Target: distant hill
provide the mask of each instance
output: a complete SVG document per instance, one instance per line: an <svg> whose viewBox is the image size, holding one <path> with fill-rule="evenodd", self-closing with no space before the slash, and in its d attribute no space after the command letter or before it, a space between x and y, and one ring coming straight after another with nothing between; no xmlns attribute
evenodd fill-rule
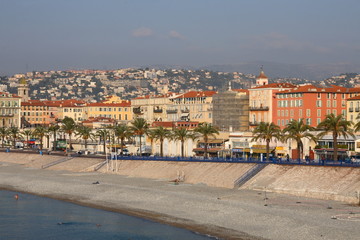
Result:
<svg viewBox="0 0 360 240"><path fill-rule="evenodd" d="M262 61L256 61L252 62L247 62L236 64L216 65L212 65L201 67L202 69L206 69L214 71L233 72L240 72L246 74L258 74L260 68L262 65L266 74L269 78L297 78L313 80L323 80L328 78L332 76L338 75L342 73L347 73L360 72L360 64L323 64L319 65L291 64L278 63Z"/></svg>

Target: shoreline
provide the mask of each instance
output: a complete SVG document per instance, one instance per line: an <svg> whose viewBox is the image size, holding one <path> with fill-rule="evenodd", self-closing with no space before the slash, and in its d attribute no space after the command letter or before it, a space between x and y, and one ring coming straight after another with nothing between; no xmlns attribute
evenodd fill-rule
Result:
<svg viewBox="0 0 360 240"><path fill-rule="evenodd" d="M177 218L169 215L159 214L154 212L148 211L141 211L137 209L114 208L108 207L102 205L87 203L73 199L66 198L62 198L58 196L48 195L42 195L32 192L28 192L20 191L15 188L11 186L6 187L4 186L0 186L0 190L9 191L13 192L20 193L35 195L40 197L44 197L66 202L71 203L82 206L126 215L130 216L144 219L162 224L170 225L176 227L188 230L194 233L215 238L215 239L244 240L265 240L265 238L256 237L245 233L224 228L213 225L211 226L207 225L203 225L195 223L190 220Z"/></svg>
<svg viewBox="0 0 360 240"><path fill-rule="evenodd" d="M23 192L70 202L81 205L143 218L162 223L186 229L198 233L226 239L241 239L245 240L268 239L292 239L296 240L327 239L355 239L360 233L358 226L358 221L347 221L333 220L332 216L354 212L356 216L360 216L360 208L340 202L307 198L269 192L242 189L238 190L222 188L210 187L203 184L171 183L167 180L151 179L93 172L73 172L61 170L40 169L23 164L8 162L0 162L0 188L12 191ZM96 180L100 183L95 185ZM264 197L269 199L264 201Z"/></svg>

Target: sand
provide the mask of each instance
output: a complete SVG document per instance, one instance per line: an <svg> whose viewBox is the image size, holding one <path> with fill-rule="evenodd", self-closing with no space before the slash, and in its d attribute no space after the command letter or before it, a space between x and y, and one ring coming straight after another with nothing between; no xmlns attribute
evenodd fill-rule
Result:
<svg viewBox="0 0 360 240"><path fill-rule="evenodd" d="M244 189L239 190L215 187L210 187L204 184L195 184L181 183L177 185L164 179L150 179L97 172L83 172L54 169L40 169L36 159L28 156L29 159L17 160L11 155L12 161L0 161L0 188L21 192L25 192L73 202L83 205L90 206L137 216L185 228L224 239L307 239L359 239L360 231L360 209L356 206L334 201L313 199L262 191L256 191ZM43 156L42 164L54 160ZM91 160L96 163L101 160ZM93 184L96 180L100 184Z"/></svg>

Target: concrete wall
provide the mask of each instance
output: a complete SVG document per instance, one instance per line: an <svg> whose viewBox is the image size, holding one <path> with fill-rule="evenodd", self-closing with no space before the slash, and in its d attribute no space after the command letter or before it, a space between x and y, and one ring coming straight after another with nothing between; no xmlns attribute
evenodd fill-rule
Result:
<svg viewBox="0 0 360 240"><path fill-rule="evenodd" d="M241 187L241 189L248 189L283 193L301 196L341 201L349 203L358 204L359 200L357 194L360 189L360 168L340 167L274 165L270 164L259 173ZM155 179L159 179L169 181L175 180L178 176L184 176L185 183L192 184L205 184L209 186L216 187L233 188L235 179L237 179L253 166L253 164L241 163L219 163L197 162L181 162L117 160L110 162L109 166L105 165L98 172L124 175L131 177L137 177ZM41 168L42 165L55 161L64 157L60 156L14 153L0 153L0 162L9 162L23 165L27 167ZM76 172L87 171L93 171L95 166L104 161L104 159L92 159L77 157L66 162L51 167L45 170L64 170Z"/></svg>

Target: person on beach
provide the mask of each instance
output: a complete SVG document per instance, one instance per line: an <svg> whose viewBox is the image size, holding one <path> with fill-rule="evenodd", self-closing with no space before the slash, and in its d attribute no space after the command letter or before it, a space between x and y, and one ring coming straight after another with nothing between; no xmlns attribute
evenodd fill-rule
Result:
<svg viewBox="0 0 360 240"><path fill-rule="evenodd" d="M15 194L14 197L15 200L18 200L19 198L18 194Z"/></svg>

